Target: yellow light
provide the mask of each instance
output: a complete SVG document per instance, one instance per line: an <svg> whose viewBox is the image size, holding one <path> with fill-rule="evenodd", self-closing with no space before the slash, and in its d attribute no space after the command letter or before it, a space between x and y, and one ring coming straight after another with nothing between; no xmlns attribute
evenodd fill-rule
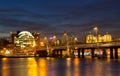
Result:
<svg viewBox="0 0 120 76"><path fill-rule="evenodd" d="M68 33L64 33L65 37L67 34Z"/></svg>
<svg viewBox="0 0 120 76"><path fill-rule="evenodd" d="M11 36L13 33L14 32L10 32Z"/></svg>
<svg viewBox="0 0 120 76"><path fill-rule="evenodd" d="M44 42L40 42L41 47L42 46L45 46Z"/></svg>
<svg viewBox="0 0 120 76"><path fill-rule="evenodd" d="M56 39L56 36L54 34L53 38Z"/></svg>
<svg viewBox="0 0 120 76"><path fill-rule="evenodd" d="M10 54L10 51L6 50L5 54L8 55Z"/></svg>
<svg viewBox="0 0 120 76"><path fill-rule="evenodd" d="M2 58L3 61L6 61L8 59L6 58Z"/></svg>
<svg viewBox="0 0 120 76"><path fill-rule="evenodd" d="M74 61L75 66L78 66L79 62L79 58L75 58Z"/></svg>
<svg viewBox="0 0 120 76"><path fill-rule="evenodd" d="M78 40L76 36L74 39L76 42Z"/></svg>
<svg viewBox="0 0 120 76"><path fill-rule="evenodd" d="M35 40L33 43L33 47L37 46L36 45Z"/></svg>
<svg viewBox="0 0 120 76"><path fill-rule="evenodd" d="M29 68L27 71L27 76L38 76L37 65L37 64L34 58L27 58L27 68Z"/></svg>
<svg viewBox="0 0 120 76"><path fill-rule="evenodd" d="M39 74L42 76L47 76L47 65L46 67L47 63L45 59L40 59L38 62L39 67L38 68ZM42 70L41 71L41 69L42 69Z"/></svg>
<svg viewBox="0 0 120 76"><path fill-rule="evenodd" d="M78 47L75 47L75 49L78 49Z"/></svg>
<svg viewBox="0 0 120 76"><path fill-rule="evenodd" d="M98 31L98 28L96 26L92 29L94 29L94 31Z"/></svg>

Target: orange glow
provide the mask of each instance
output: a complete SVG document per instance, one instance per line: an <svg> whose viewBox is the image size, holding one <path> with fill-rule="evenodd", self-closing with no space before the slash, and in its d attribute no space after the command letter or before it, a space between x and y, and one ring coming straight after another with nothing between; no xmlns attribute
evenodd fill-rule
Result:
<svg viewBox="0 0 120 76"><path fill-rule="evenodd" d="M118 55L120 58L120 48L118 48Z"/></svg>
<svg viewBox="0 0 120 76"><path fill-rule="evenodd" d="M78 49L78 47L75 47L75 49Z"/></svg>
<svg viewBox="0 0 120 76"><path fill-rule="evenodd" d="M2 65L2 76L8 76L10 72L8 71L10 70L5 70L10 67L7 65L8 58L7 60L7 58L2 58L2 62L3 60Z"/></svg>
<svg viewBox="0 0 120 76"><path fill-rule="evenodd" d="M78 71L79 69L79 61L80 63L79 58L75 58L74 61L74 75L72 76L79 76L80 75Z"/></svg>
<svg viewBox="0 0 120 76"><path fill-rule="evenodd" d="M44 42L40 42L41 47L42 46L45 46Z"/></svg>
<svg viewBox="0 0 120 76"><path fill-rule="evenodd" d="M39 59L38 64L38 72L40 76L47 76L47 65L46 67L47 63L45 59Z"/></svg>
<svg viewBox="0 0 120 76"><path fill-rule="evenodd" d="M78 66L79 62L79 58L75 58L74 60L75 66Z"/></svg>
<svg viewBox="0 0 120 76"><path fill-rule="evenodd" d="M71 72L69 71L71 66L71 58L66 58L66 65L67 67L66 76L71 76Z"/></svg>
<svg viewBox="0 0 120 76"><path fill-rule="evenodd" d="M3 61L7 61L7 58L2 58Z"/></svg>
<svg viewBox="0 0 120 76"><path fill-rule="evenodd" d="M28 69L27 72L28 75L26 76L38 76L37 68L37 64L34 58L28 58L27 61L28 59L27 63L28 61L27 66Z"/></svg>
<svg viewBox="0 0 120 76"><path fill-rule="evenodd" d="M107 58L110 58L110 51L111 50L107 49Z"/></svg>
<svg viewBox="0 0 120 76"><path fill-rule="evenodd" d="M71 64L71 58L67 58L66 61L67 59L67 66L68 68Z"/></svg>

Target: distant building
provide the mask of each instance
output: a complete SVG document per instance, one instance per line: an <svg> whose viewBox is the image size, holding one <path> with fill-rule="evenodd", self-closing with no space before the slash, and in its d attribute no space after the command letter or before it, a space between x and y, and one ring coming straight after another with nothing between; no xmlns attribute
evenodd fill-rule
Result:
<svg viewBox="0 0 120 76"><path fill-rule="evenodd" d="M104 42L108 42L112 41L112 37L108 32L104 35L100 35L100 34L97 36L96 36L91 33L89 33L86 37L86 43L91 43Z"/></svg>
<svg viewBox="0 0 120 76"><path fill-rule="evenodd" d="M18 47L24 48L25 47L30 47L39 46L40 38L40 37L39 33L33 32L35 33L31 33L27 31L17 31L16 33L10 32L12 44L14 44Z"/></svg>

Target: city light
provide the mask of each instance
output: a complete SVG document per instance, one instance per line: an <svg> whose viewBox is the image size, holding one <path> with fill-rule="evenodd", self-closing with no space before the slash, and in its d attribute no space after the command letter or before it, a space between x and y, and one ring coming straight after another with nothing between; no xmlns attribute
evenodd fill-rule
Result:
<svg viewBox="0 0 120 76"><path fill-rule="evenodd" d="M106 45L109 46L113 46L112 41L113 41L112 37L108 32L104 35L99 35L101 34L97 32L99 32L98 27L94 27L93 30L95 31L96 35L95 35L91 33L87 35L86 36L86 45L85 43L81 43L79 39L80 38L75 35L68 36L68 32L67 34L66 32L61 35L61 37L57 37L56 35L52 35L48 37L46 36L42 38L42 36L40 39L39 33L36 32L32 33L28 32L30 31L22 31L18 33L15 33L11 32L10 34L12 39L12 43L9 47L9 48L7 47L6 51L4 51L5 49L4 50L0 52L3 55L17 55L17 56L21 55L24 56L22 55L31 56L39 56L37 52L37 50L47 51L46 52L46 53L44 52L44 55L47 56L52 56L57 55L63 57L78 57L78 55L82 55L86 56L90 55L91 57L92 53L91 51L87 52L89 51L80 52L80 54L78 53L78 49L82 48L85 49L85 47L88 48L94 47L97 48L98 46L101 47L106 47ZM104 53L102 51L98 51L96 52L95 50L94 54L98 54L99 55ZM10 48L14 51L9 51L9 49ZM99 45L94 45L97 43L99 43ZM56 50L56 52L53 51ZM62 49L64 50L59 50ZM116 47L116 44L115 45ZM61 51L63 52L60 52Z"/></svg>

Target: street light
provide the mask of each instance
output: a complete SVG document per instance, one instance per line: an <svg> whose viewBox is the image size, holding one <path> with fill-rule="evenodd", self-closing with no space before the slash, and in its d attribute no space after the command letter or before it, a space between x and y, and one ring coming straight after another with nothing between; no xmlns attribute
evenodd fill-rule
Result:
<svg viewBox="0 0 120 76"><path fill-rule="evenodd" d="M46 47L48 55L50 54L48 53L50 53L48 44L49 42L48 43L48 38L46 37L44 37L44 42L46 43Z"/></svg>
<svg viewBox="0 0 120 76"><path fill-rule="evenodd" d="M53 42L56 47L56 41L57 39L55 35L53 37Z"/></svg>
<svg viewBox="0 0 120 76"><path fill-rule="evenodd" d="M69 42L69 37L67 33L65 32L63 36L63 39L67 49L68 55L70 55Z"/></svg>
<svg viewBox="0 0 120 76"><path fill-rule="evenodd" d="M99 40L98 38L99 34L99 30L97 26L96 25L93 29L96 33L96 42L97 48L96 48L98 53L100 52L99 43L98 44ZM98 54L98 55L99 55L100 54Z"/></svg>
<svg viewBox="0 0 120 76"><path fill-rule="evenodd" d="M78 38L76 37L74 37L74 44L76 44L78 40Z"/></svg>
<svg viewBox="0 0 120 76"><path fill-rule="evenodd" d="M97 26L96 25L93 29L96 33L96 40L97 38L96 42L100 42L98 40L98 36L99 32L98 34L99 31Z"/></svg>

